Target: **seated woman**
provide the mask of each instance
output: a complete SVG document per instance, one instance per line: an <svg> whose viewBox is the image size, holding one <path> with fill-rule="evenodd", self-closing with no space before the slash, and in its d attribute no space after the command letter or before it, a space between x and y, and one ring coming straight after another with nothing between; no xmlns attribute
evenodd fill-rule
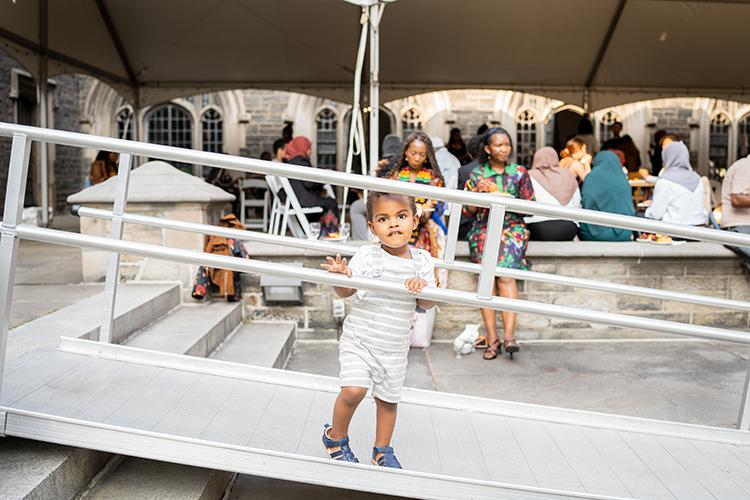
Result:
<svg viewBox="0 0 750 500"><path fill-rule="evenodd" d="M699 176L694 172L690 163L689 150L682 141L671 142L662 152L663 166L662 172L655 185L652 202L645 212L645 217L672 223L699 226L705 225L707 221L707 216L704 199L705 195L703 184Z"/></svg>
<svg viewBox="0 0 750 500"><path fill-rule="evenodd" d="M582 208L593 210L633 216L634 212L631 189L618 156L610 151L602 151L596 155L593 168L583 184L581 191ZM579 235L582 240L603 241L628 241L632 239L632 230L581 223Z"/></svg>
<svg viewBox="0 0 750 500"><path fill-rule="evenodd" d="M320 222L321 226L320 236L325 236L329 234L338 232L339 220L338 204L336 200L325 195L324 185L320 183L289 178L290 184L299 202L302 207L312 207L319 206L323 208L322 214L318 213L307 214L308 220ZM285 163L307 167L313 167L310 160L312 152L310 139L299 135L287 144L285 152Z"/></svg>
<svg viewBox="0 0 750 500"><path fill-rule="evenodd" d="M573 208L581 208L581 197L576 178L572 172L561 167L555 150L550 147L543 147L534 154L531 170L529 172L535 196L538 202ZM541 241L569 241L574 239L578 232L578 225L573 221L561 219L553 220L543 216L526 216L525 220L530 233L530 239Z"/></svg>
<svg viewBox="0 0 750 500"><path fill-rule="evenodd" d="M591 156L588 152L587 147L583 140L578 137L574 137L566 142L566 146L560 153L560 166L568 170L576 176L581 183L591 170Z"/></svg>

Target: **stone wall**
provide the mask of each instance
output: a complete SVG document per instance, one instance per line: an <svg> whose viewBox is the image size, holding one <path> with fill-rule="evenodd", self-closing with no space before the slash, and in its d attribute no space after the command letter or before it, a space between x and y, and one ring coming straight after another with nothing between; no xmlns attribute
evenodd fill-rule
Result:
<svg viewBox="0 0 750 500"><path fill-rule="evenodd" d="M11 69L20 66L0 49L0 121L7 122L14 122L14 117L13 102L9 97L10 89ZM6 185L11 144L11 138L0 137L0 214L2 214L4 207Z"/></svg>
<svg viewBox="0 0 750 500"><path fill-rule="evenodd" d="M734 256L726 251L717 257L649 257L533 256L534 271L559 274L639 286L750 301L750 282ZM750 318L747 312L721 310L697 305L553 285L544 283L519 281L520 298L537 302L606 311L685 323L746 330L750 329ZM340 325L332 316L332 301L336 299L330 286L304 283L305 305L289 307L263 304L258 277L245 274L243 292L247 317L251 319L285 319L297 321L301 338L334 338ZM517 336L522 339L564 339L642 337L668 336L655 333L622 329L538 315L520 314L518 318ZM434 336L438 339L452 339L469 323L483 324L479 309L443 303L439 305ZM476 291L477 274L451 271L448 282L452 289ZM273 262L304 262L305 267L318 268L323 258L298 255L285 255L273 258ZM498 331L502 331L502 319L498 313ZM268 257L257 256L263 260L272 260Z"/></svg>
<svg viewBox="0 0 750 500"><path fill-rule="evenodd" d="M253 90L244 92L245 107L250 113L250 122L246 129L245 147L241 148L240 155L258 158L264 150L273 153L272 146L273 142L280 137L284 124L284 113L292 94L280 91Z"/></svg>
<svg viewBox="0 0 750 500"><path fill-rule="evenodd" d="M57 84L50 87L50 100L52 111L49 122L54 129L79 132L82 117L83 102L90 86L91 78L78 75L59 75L52 80ZM88 166L83 160L82 151L78 148L56 146L50 153L50 166L49 170L51 190L50 204L58 212L68 210L64 199L69 195L82 189L88 172ZM23 70L22 66L13 59L0 50L0 121L15 123L15 100L10 98L12 69ZM3 209L11 142L10 138L0 138L0 214ZM38 146L34 147L32 154L31 168L35 169L33 177L38 184L41 179L39 161ZM34 189L34 200L27 200L26 205L41 205L40 185ZM34 122L38 124L38 105Z"/></svg>
<svg viewBox="0 0 750 500"><path fill-rule="evenodd" d="M54 200L50 200L57 212L67 210L66 198L71 194L78 192L85 187L85 181L89 174L89 164L83 160L83 151L79 148L56 145L54 152ZM58 84L52 96L54 128L59 130L79 132L82 119L83 104L81 100L85 95L91 78L77 75L62 75L55 78Z"/></svg>

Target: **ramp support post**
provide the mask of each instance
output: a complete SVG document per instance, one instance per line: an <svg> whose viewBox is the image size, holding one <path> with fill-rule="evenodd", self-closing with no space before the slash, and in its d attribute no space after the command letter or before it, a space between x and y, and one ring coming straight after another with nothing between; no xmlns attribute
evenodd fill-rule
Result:
<svg viewBox="0 0 750 500"><path fill-rule="evenodd" d="M746 378L742 394L742 398L739 413L737 426L739 430L750 431L750 359L748 363Z"/></svg>
<svg viewBox="0 0 750 500"><path fill-rule="evenodd" d="M103 306L102 321L99 336L99 341L105 343L112 343L116 297L119 278L120 252L112 252L109 257L106 275L106 282L103 297ZM116 188L111 225L111 239L122 240L124 222L122 218L126 206L132 156L126 153L120 154Z"/></svg>
<svg viewBox="0 0 750 500"><path fill-rule="evenodd" d="M24 134L13 134L3 220L0 226L0 392L2 388L2 379L5 361L8 335L15 274L19 245L19 241L16 231L16 227L22 220L22 216L31 146L31 142Z"/></svg>
<svg viewBox="0 0 750 500"><path fill-rule="evenodd" d="M491 299L497 264L498 257L502 240L502 231L504 223L505 209L503 206L493 204L490 210L482 258L477 295L478 299Z"/></svg>

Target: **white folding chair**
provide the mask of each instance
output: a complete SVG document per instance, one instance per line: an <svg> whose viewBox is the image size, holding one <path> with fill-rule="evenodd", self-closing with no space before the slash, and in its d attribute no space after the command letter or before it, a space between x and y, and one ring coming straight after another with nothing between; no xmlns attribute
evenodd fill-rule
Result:
<svg viewBox="0 0 750 500"><path fill-rule="evenodd" d="M300 204L293 190L289 181L286 177L267 175L266 182L270 188L273 199L269 230L270 234L284 235L288 227L294 237L301 238L307 238L311 237L311 231L306 215L312 213L323 213L323 208L318 206L314 207L307 207L303 208ZM281 201L279 194L283 190L285 197L285 201Z"/></svg>
<svg viewBox="0 0 750 500"><path fill-rule="evenodd" d="M268 230L268 215L270 195L267 183L259 179L242 179L240 183L240 218L242 223L249 229L262 229L264 232ZM263 189L263 198L248 198L246 195L246 189ZM247 218L247 208L260 208L262 211L262 218Z"/></svg>

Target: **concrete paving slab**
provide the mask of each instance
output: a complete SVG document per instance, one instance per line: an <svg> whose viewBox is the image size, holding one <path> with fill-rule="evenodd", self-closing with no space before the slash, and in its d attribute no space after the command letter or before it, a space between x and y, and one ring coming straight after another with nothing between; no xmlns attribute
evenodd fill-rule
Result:
<svg viewBox="0 0 750 500"><path fill-rule="evenodd" d="M411 349L406 386L537 404L717 426L732 427L736 421L750 348L723 343L674 340L670 341L568 342L523 343L521 353L511 360L506 354L493 361L483 361L480 351L457 360L449 343L435 343L426 350ZM335 342L298 341L286 369L334 376L338 375L338 348Z"/></svg>
<svg viewBox="0 0 750 500"><path fill-rule="evenodd" d="M102 292L104 288L104 284L62 284L58 285L15 285L13 292L13 298L11 312L11 329L73 304L79 301Z"/></svg>
<svg viewBox="0 0 750 500"><path fill-rule="evenodd" d="M22 240L19 246L19 256L17 262L15 285L26 284L40 285L47 284L66 284L82 282L81 252L80 248L72 247Z"/></svg>

